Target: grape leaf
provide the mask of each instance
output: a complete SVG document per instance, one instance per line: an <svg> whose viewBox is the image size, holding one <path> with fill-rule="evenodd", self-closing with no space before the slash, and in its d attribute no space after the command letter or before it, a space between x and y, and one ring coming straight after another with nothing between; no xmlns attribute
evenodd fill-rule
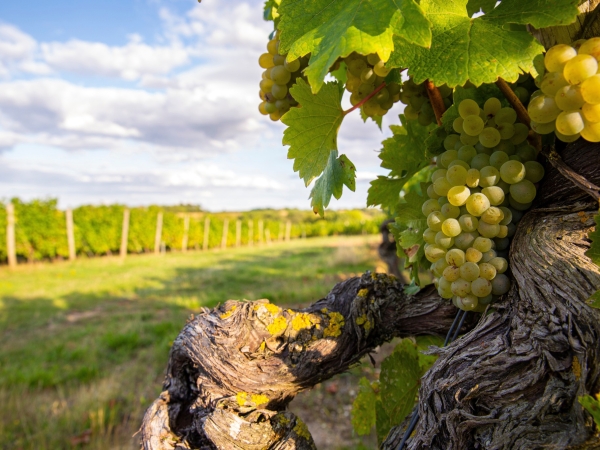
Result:
<svg viewBox="0 0 600 450"><path fill-rule="evenodd" d="M594 293L586 302L589 305L595 308L596 308L600 309L600 290Z"/></svg>
<svg viewBox="0 0 600 450"><path fill-rule="evenodd" d="M339 82L326 83L321 91L317 94L312 94L308 85L304 80L298 79L295 85L290 88L290 93L302 107L292 108L280 119L288 127L283 134L283 144L291 146L288 152L288 159L294 159L294 169L304 181L306 186L324 171L332 150L337 150L337 134L344 116L341 104L341 95Z"/></svg>
<svg viewBox="0 0 600 450"><path fill-rule="evenodd" d="M467 13L470 17L481 10L485 13L490 11L494 8L496 4L496 0L469 0L467 4Z"/></svg>
<svg viewBox="0 0 600 450"><path fill-rule="evenodd" d="M520 72L528 72L534 69L533 59L545 49L526 31L510 31L506 25L513 22L524 24L530 21L547 26L554 23L565 23L576 18L576 10L571 7L574 0L559 0L551 2L539 0L529 1L506 0L488 14L472 19L466 13L467 0L422 0L420 5L432 23L432 46L427 49L413 45L400 36L394 36L394 50L388 62L388 67L408 67L416 83L420 83L427 79L433 81L435 85L447 84L451 87L464 84L468 79L475 85L495 82L499 76L508 81L516 81ZM532 19L533 5L537 5L536 14L543 18ZM544 3L544 8L539 7L540 2Z"/></svg>
<svg viewBox="0 0 600 450"><path fill-rule="evenodd" d="M403 179L392 178L385 176L378 176L376 179L370 182L367 199L367 206L381 206L382 209L390 210L391 212L395 211L396 206L400 200L400 192L405 183Z"/></svg>
<svg viewBox="0 0 600 450"><path fill-rule="evenodd" d="M363 376L359 381L358 393L352 405L352 418L351 420L353 428L358 435L366 435L370 433L371 429L376 423L376 411L375 407L378 397L371 383Z"/></svg>
<svg viewBox="0 0 600 450"><path fill-rule="evenodd" d="M365 55L377 52L382 60L387 61L393 49L393 35L402 36L407 43L423 46L429 46L431 42L431 25L415 0L306 0L301 2L294 0L283 0L278 11L281 15L280 30L280 53L288 53L288 58L293 59L311 53L309 65L305 71L314 93L318 92L323 85L326 74L339 57L345 57L354 51Z"/></svg>
<svg viewBox="0 0 600 450"><path fill-rule="evenodd" d="M317 179L309 197L312 199L311 204L314 212L322 217L324 216L324 210L329 204L332 194L337 200L341 197L344 185L354 192L355 188L355 176L356 169L353 163L344 154L337 158L338 154L337 150L332 150L330 154L328 162L321 176Z"/></svg>
<svg viewBox="0 0 600 450"><path fill-rule="evenodd" d="M582 396L578 397L580 404L588 411L595 421L597 426L600 427L600 398L596 399L589 395L585 395L587 396Z"/></svg>

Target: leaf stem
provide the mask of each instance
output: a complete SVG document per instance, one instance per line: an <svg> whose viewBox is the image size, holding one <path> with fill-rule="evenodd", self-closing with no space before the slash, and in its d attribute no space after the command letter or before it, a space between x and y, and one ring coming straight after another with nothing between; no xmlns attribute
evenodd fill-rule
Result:
<svg viewBox="0 0 600 450"><path fill-rule="evenodd" d="M362 100L351 108L343 112L344 116L359 108L369 100L374 97L377 93L383 89L386 85L385 81L384 81L376 88Z"/></svg>
<svg viewBox="0 0 600 450"><path fill-rule="evenodd" d="M496 84L503 94L507 99L511 105L515 110L520 121L524 124L531 128L531 120L526 109L509 85L506 82L506 81L499 77L495 84Z"/></svg>
<svg viewBox="0 0 600 450"><path fill-rule="evenodd" d="M429 99L435 115L438 126L441 126L442 124L441 118L444 113L446 109L444 104L443 99L439 90L430 80L426 80L425 85Z"/></svg>

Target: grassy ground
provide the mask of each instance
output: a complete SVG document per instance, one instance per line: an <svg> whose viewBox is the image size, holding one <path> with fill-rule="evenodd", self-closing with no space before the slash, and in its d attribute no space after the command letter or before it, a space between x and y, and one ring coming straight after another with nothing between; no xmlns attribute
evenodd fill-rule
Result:
<svg viewBox="0 0 600 450"><path fill-rule="evenodd" d="M0 429L0 449L137 449L137 439L131 437L139 426L144 411L159 392L170 345L190 314L205 306L211 307L228 299L250 299L267 298L276 303L294 305L313 301L325 295L335 283L352 275L375 269L378 264L375 249L377 237L358 236L301 240L259 248L243 248L219 252L134 256L122 261L117 258L101 258L70 263L43 264L19 267L15 270L0 269ZM321 388L328 395L336 395L337 390L328 385Z"/></svg>

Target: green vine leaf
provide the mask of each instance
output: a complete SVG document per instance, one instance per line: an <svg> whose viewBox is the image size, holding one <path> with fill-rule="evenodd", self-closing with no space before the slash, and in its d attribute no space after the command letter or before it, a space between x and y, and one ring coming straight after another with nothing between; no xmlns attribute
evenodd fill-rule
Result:
<svg viewBox="0 0 600 450"><path fill-rule="evenodd" d="M587 396L582 396L578 398L580 403L592 416L595 422L597 427L600 427L600 395L597 395L597 399L595 399L589 395L585 395Z"/></svg>
<svg viewBox="0 0 600 450"><path fill-rule="evenodd" d="M294 169L304 181L306 186L324 171L332 151L337 151L337 135L344 116L341 104L341 97L340 84L336 82L326 83L320 92L312 95L309 85L303 80L298 79L296 84L289 91L302 107L290 109L280 120L288 127L284 132L282 144L291 146L288 152L288 159L294 159Z"/></svg>
<svg viewBox="0 0 600 450"><path fill-rule="evenodd" d="M496 4L496 0L469 0L467 4L467 13L470 17L474 14L478 12L482 11L486 13L490 11L494 8Z"/></svg>
<svg viewBox="0 0 600 450"><path fill-rule="evenodd" d="M545 49L526 31L510 31L509 23L526 24L530 22L545 26L568 23L574 20L577 14L576 0L558 0L551 2L540 0L529 1L515 0L505 0L489 13L474 19L470 18L467 12L467 0L421 0L421 6L432 23L432 46L428 49L415 46L400 36L394 38L395 49L388 62L389 67L407 67L416 84L428 79L438 86L445 83L452 87L465 84L468 79L474 84L493 83L499 76L510 82L516 81L521 72L531 72L534 68L533 59Z"/></svg>
<svg viewBox="0 0 600 450"><path fill-rule="evenodd" d="M328 163L322 175L317 180L310 194L312 208L314 212L324 218L324 210L328 205L331 199L332 195L337 199L341 197L344 184L352 191L355 191L355 187L356 169L353 163L348 159L346 155L342 155L338 158L338 152L335 150L330 152Z"/></svg>
<svg viewBox="0 0 600 450"><path fill-rule="evenodd" d="M281 53L288 53L288 58L293 59L311 53L309 65L305 72L314 92L318 92L323 85L325 76L339 57L345 57L354 51L363 54L376 53L386 62L394 48L393 35L401 36L406 42L420 46L429 46L431 42L431 25L416 0L308 0L300 2L293 0L283 0L278 11L281 16L279 27L281 31Z"/></svg>
<svg viewBox="0 0 600 450"><path fill-rule="evenodd" d="M373 385L369 382L367 378L363 377L359 381L358 393L352 405L352 418L351 420L353 428L358 435L366 435L370 433L372 427L376 425L376 403L378 399L378 395Z"/></svg>
<svg viewBox="0 0 600 450"><path fill-rule="evenodd" d="M405 183L406 182L402 179L393 178L385 176L378 176L376 179L370 182L367 199L367 206L381 206L382 209L394 212L400 200L400 193Z"/></svg>

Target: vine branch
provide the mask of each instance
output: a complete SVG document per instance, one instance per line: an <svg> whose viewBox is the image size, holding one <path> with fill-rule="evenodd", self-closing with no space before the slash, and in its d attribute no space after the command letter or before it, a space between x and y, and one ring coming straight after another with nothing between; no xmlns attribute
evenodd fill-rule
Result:
<svg viewBox="0 0 600 450"><path fill-rule="evenodd" d="M499 77L495 84L496 84L503 94L507 99L516 112L518 117L521 122L531 128L531 120L526 109L522 103L511 88L506 82L506 81Z"/></svg>
<svg viewBox="0 0 600 450"><path fill-rule="evenodd" d="M442 123L441 118L444 113L446 109L440 92L438 88L430 80L426 80L425 85L430 102L436 117L437 125L441 127Z"/></svg>
<svg viewBox="0 0 600 450"><path fill-rule="evenodd" d="M375 96L378 92L382 90L386 85L385 81L384 81L372 92L368 95L362 100L351 108L343 112L344 116L359 108L368 101Z"/></svg>

